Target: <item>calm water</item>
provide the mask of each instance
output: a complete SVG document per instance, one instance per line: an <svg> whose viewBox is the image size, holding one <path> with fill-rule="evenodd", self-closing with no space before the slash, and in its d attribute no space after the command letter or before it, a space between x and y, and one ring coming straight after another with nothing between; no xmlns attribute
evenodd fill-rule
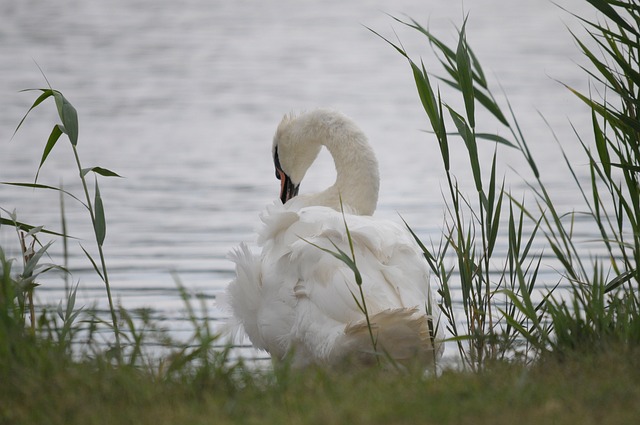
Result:
<svg viewBox="0 0 640 425"><path fill-rule="evenodd" d="M52 103L36 110L11 142L13 130L37 94L19 93L20 89L46 86L35 62L42 68L53 87L61 90L80 112L79 151L85 166L99 165L114 170L126 178L100 180L108 221L106 255L116 298L127 308L146 306L169 318L168 326L178 332L184 325L182 307L171 272L175 272L190 291L206 294L212 317L224 317L213 305L213 299L232 277L232 265L224 255L241 241L251 241L260 210L278 196L279 184L274 178L270 154L272 133L284 113L322 106L336 107L355 119L370 138L379 157L382 179L378 216L396 219L399 212L426 239L438 239L443 215L441 188L444 182L434 138L420 130L428 129L406 62L364 25L393 38L395 30L408 50L439 72L424 39L396 24L383 12L413 17L450 42L462 17L461 3L409 0L344 2L340 0L305 1L115 0L108 2L65 0L46 3L34 0L0 2L3 24L0 28L0 145L0 181L31 181L56 114ZM570 16L547 1L472 0L464 3L469 14L468 38L494 84L499 81L509 95L548 184L569 208L577 198L560 172L557 146L537 112L544 114L570 153L576 146L567 118L579 128L590 128L584 108L553 79L584 89L585 79L576 66L581 59L565 25L574 23ZM1 186L0 207L18 212L20 220L58 230L60 215L57 194ZM103 285L93 274L77 242L72 242L71 268L82 302L105 306ZM70 149L62 142L46 163L39 181L78 191ZM69 231L91 250L88 216L69 200L66 205ZM324 154L301 190L321 189L333 179L330 159ZM499 156L514 191L520 191L524 185L508 168L524 169L518 154L502 149ZM38 292L41 300L52 303L63 296L63 280L57 277L46 280ZM17 245L12 231L0 229L0 244L15 253ZM560 3L578 13L590 13L585 1L573 0ZM454 155L454 167L466 167L466 154ZM495 122L480 123L480 130L497 131ZM55 261L62 248L58 242L51 248ZM460 180L466 184L469 176L461 171Z"/></svg>

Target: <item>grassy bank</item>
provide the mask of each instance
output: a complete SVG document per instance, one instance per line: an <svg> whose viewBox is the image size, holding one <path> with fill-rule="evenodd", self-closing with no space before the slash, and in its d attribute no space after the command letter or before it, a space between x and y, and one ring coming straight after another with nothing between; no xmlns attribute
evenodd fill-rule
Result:
<svg viewBox="0 0 640 425"><path fill-rule="evenodd" d="M241 386L229 386L223 377L200 381L157 380L135 368L115 368L98 362L27 365L11 371L3 370L0 394L0 422L8 424L175 424L236 423L259 424L414 424L418 423L451 424L619 424L635 423L640 414L640 356L636 353L611 351L597 356L585 356L563 361L542 362L531 368L504 363L493 365L481 373L446 372L436 379L381 371L377 369L343 372L311 370L276 377L255 375Z"/></svg>
<svg viewBox="0 0 640 425"><path fill-rule="evenodd" d="M593 67L586 72L594 91L586 94L572 90L591 110L593 141L577 140L589 165L590 179L582 182L568 160L564 163L585 203L574 211L558 211L507 99L494 97L478 59L469 46L464 23L454 44L448 45L414 20L396 21L414 29L434 51L439 62L430 65L411 58L399 42L384 39L408 62L423 109L434 133L428 141L437 144L442 160L446 217L441 239L428 246L420 242L438 288L442 325L459 353L460 363L453 369L440 364L437 373L418 371L390 371L382 368L323 370L256 370L229 356L209 326L183 292L193 336L185 343L171 342L145 314L114 307L106 262L101 249L107 235L107 222L98 180L119 175L102 167L82 168L77 112L63 94L50 88L41 90L31 109L54 99L60 120L49 134L37 170L45 166L48 155L62 139L70 141L83 191L78 195L37 182L7 183L37 190L54 190L86 212L95 234L95 249L81 248L104 286L109 305L109 321L76 306L73 286L57 309L32 305L38 277L53 270L65 271L65 266L45 264L49 239L63 236L19 221L18 217L5 209L0 212L0 225L15 227L23 258L7 259L0 246L0 423L14 424L211 423L377 423L500 424L504 423L633 424L640 415L640 256L640 61L637 1L589 0L601 13L601 22L583 21L588 39L598 47L593 52L576 36L577 44ZM526 184L534 201L527 205L496 172L500 149L516 149L521 153L534 177ZM461 190L449 160L451 142L464 145L475 189L471 196ZM579 214L592 222L600 256L592 255L573 238L574 218ZM539 282L538 271L550 254L559 266L556 282ZM483 132L475 116L479 108L495 119L500 135ZM462 98L463 110L456 110L442 98L439 85L451 86ZM495 151L491 164L482 164L478 152L483 143L491 143ZM150 357L145 349L149 341L164 343L167 351L160 357ZM508 242L507 255L494 253L497 238ZM568 289L561 294L544 289L557 283Z"/></svg>

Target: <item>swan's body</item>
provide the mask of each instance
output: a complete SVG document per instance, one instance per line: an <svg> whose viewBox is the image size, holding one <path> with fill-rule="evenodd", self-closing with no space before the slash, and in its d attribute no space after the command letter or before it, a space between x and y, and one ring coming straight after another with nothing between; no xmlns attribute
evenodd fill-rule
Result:
<svg viewBox="0 0 640 425"><path fill-rule="evenodd" d="M275 135L273 148L277 174L282 183L281 201L268 207L261 217L263 223L258 236L258 245L262 247L261 255L256 257L244 243L232 253L237 275L228 288L229 302L235 319L247 334L255 347L266 350L277 360L291 355L295 365L334 364L350 359L367 363L374 361L374 349L357 283L349 266L320 248L351 253L344 222L350 231L357 266L362 276L362 290L378 355L403 363L429 363L442 352L436 333L437 320L431 312L436 310L431 295L428 266L413 238L404 227L393 222L370 217L376 207L379 183L377 161L363 133L346 117L334 111L317 110L295 117L285 117ZM297 196L298 186L323 144L334 157L337 174L336 183L322 193ZM350 213L340 213L341 206Z"/></svg>

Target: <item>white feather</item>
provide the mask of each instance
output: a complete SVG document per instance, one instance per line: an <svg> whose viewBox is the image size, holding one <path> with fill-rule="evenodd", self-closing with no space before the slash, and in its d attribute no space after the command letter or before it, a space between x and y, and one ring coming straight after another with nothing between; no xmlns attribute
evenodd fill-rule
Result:
<svg viewBox="0 0 640 425"><path fill-rule="evenodd" d="M368 363L374 361L374 349L354 274L347 264L319 248L336 251L336 247L351 255L345 221L352 239L356 264L362 276L362 288L377 352L396 361L428 363L441 354L443 346L437 342L441 336L434 333L438 318L430 309L435 309L430 290L428 265L415 241L405 227L394 222L363 215L340 213L333 201L325 207L326 193L294 198L283 206L279 201L267 207L261 217L262 225L258 233L258 245L262 250L260 256L254 255L244 243L229 255L236 265L236 278L228 286L228 301L236 321L243 328L255 347L266 350L277 360L292 356L295 365L322 364L336 364L348 358ZM293 117L286 117L286 125L298 134L314 134L312 145L317 139L333 153L339 179L333 187L348 187L341 177L348 174L351 189L342 200L348 209L356 212L368 209L372 201L361 196L368 191L375 194L374 207L377 200L378 182L359 178L357 174L345 173L341 155L348 151L349 166L357 169L376 168L364 172L366 176L377 176L377 164L369 151L364 153L362 163L358 162L358 151L367 140L348 119L334 112L321 110L313 112L303 120ZM319 120L335 126L346 119L348 124L326 131L332 138L316 136L321 132ZM287 135L281 123L274 142L282 159L286 151L278 142ZM294 152L303 152L305 140L299 140ZM303 131L294 126L299 125L311 126L316 132ZM348 137L340 138L340 129L348 129ZM290 156L285 156L287 162L295 163ZM334 149L335 143L341 143L340 149Z"/></svg>

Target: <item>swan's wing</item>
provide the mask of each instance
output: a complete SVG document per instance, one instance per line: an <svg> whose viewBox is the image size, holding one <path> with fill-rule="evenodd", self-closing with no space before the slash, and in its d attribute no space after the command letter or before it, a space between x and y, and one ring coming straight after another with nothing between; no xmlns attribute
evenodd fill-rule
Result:
<svg viewBox="0 0 640 425"><path fill-rule="evenodd" d="M222 300L234 314L228 328L235 339L242 329L256 348L265 350L277 357L283 357L289 349L289 342L282 336L290 333L293 311L293 307L284 285L277 287L263 284L262 259L254 254L246 244L242 243L239 247L230 252L228 257L235 263L236 273L235 279L229 283L226 293Z"/></svg>
<svg viewBox="0 0 640 425"><path fill-rule="evenodd" d="M300 361L326 361L361 344L368 345L367 339L358 331L365 318L360 290L362 290L369 315L383 326L411 329L422 326L426 306L430 301L428 267L412 238L404 228L392 222L361 216L345 215L354 246L356 262L362 276L362 289L356 283L354 274L348 265L321 249L336 251L336 247L350 255L351 251L342 214L326 207L307 207L297 211L276 204L268 208L261 217L264 225L259 232L259 242L262 246L262 253L259 259L243 246L231 258L236 262L237 277L229 286L234 315L238 317L254 345L267 350L276 358L283 357L293 346ZM413 322L400 325L398 320L408 318Z"/></svg>
<svg viewBox="0 0 640 425"><path fill-rule="evenodd" d="M242 328L250 338L255 346L259 348L265 348L257 328L257 318L261 303L262 295L262 286L260 280L260 263L246 244L243 243L228 254L228 258L235 263L236 277L228 286L226 292L220 301L221 307L230 310L234 314L228 326L234 338L238 336Z"/></svg>
<svg viewBox="0 0 640 425"><path fill-rule="evenodd" d="M294 344L304 344L307 351L320 358L327 358L334 352L347 327L363 321L365 304L371 318L382 312L404 310L412 312L407 316L424 316L425 309L430 302L428 267L413 240L404 228L392 222L368 217L347 215L346 219L351 234L357 266L362 276L362 291L364 295L364 303L353 272L347 264L322 249L337 252L336 247L349 255L351 253L342 214L325 207L308 207L297 212L298 218L278 230L265 247L266 254L263 259L264 281L286 281L295 299L294 318L290 338ZM282 223L283 217L274 220L269 223ZM381 320L387 318L389 314L376 316Z"/></svg>
<svg viewBox="0 0 640 425"><path fill-rule="evenodd" d="M362 276L362 288L370 310L375 312L392 308L404 308L423 307L430 294L428 266L406 229L390 221L364 216L345 215L353 244L356 265ZM318 303L326 306L328 312L338 320L345 320L345 316L353 318L352 312L362 313L353 299L353 295L361 296L356 284L353 271L343 262L319 248L336 251L336 246L351 257L351 251L342 214L327 208L310 207L300 212L300 223L322 223L321 228L313 228L313 233L304 234L299 230L312 227L298 226L298 240L291 244L291 263L296 265L300 282L297 287L299 292L313 298Z"/></svg>

